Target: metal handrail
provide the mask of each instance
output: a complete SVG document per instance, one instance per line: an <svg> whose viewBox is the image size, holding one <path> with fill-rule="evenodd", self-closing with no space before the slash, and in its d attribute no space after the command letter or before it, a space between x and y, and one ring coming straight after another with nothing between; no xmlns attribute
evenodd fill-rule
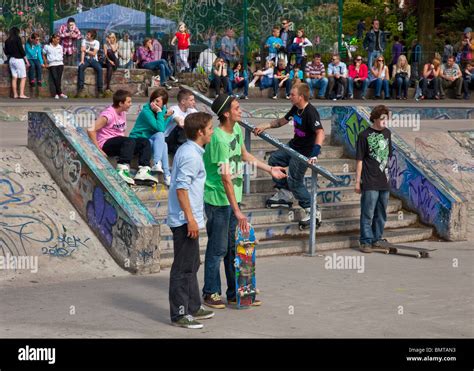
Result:
<svg viewBox="0 0 474 371"><path fill-rule="evenodd" d="M297 160L303 163L312 170L311 183L311 206L310 229L310 242L308 255L312 256L316 255L316 219L317 197L317 176L321 175L335 184L341 183L343 181L328 170L321 166L308 163L309 159L272 136L265 132L257 135L269 143L282 150ZM210 107L214 101L199 92L188 86L182 84L182 87L191 91L197 99ZM246 129L245 141L247 150L250 151L250 134L256 127L244 120L238 123ZM250 178L246 172L244 176L245 178L245 188L247 195L250 188Z"/></svg>

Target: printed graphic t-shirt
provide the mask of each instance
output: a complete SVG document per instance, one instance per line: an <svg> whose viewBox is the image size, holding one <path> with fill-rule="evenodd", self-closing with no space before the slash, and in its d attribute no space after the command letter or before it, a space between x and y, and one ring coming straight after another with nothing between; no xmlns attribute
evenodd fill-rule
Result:
<svg viewBox="0 0 474 371"><path fill-rule="evenodd" d="M285 116L286 121L293 117L294 134L294 138L289 142L289 146L305 156L310 156L315 143L316 131L323 128L321 123L319 114L315 107L310 104L308 104L303 110L299 109L294 105L289 112Z"/></svg>
<svg viewBox="0 0 474 371"><path fill-rule="evenodd" d="M389 185L388 164L389 158L392 154L391 132L386 127L382 131L378 131L370 127L360 133L358 137L356 155L356 159L363 161L361 180L361 188L363 191L374 190L389 190Z"/></svg>
<svg viewBox="0 0 474 371"><path fill-rule="evenodd" d="M113 106L110 106L100 113L99 117L104 117L107 119L107 123L104 127L97 131L97 140L100 147L102 149L105 142L110 139L116 137L124 136L126 129L126 112L122 112L118 114Z"/></svg>
<svg viewBox="0 0 474 371"><path fill-rule="evenodd" d="M243 137L242 130L239 124L235 123L232 135L217 127L214 131L210 143L206 145L205 152L203 158L207 175L205 185L204 201L209 204L215 206L228 206L229 202L226 195L221 176L221 164L228 163L230 167L231 177L237 202L241 202L242 198L243 184L243 167L241 149L243 142Z"/></svg>

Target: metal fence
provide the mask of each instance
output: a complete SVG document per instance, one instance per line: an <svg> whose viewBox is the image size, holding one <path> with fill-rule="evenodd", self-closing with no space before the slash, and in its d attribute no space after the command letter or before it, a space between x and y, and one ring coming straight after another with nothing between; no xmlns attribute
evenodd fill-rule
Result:
<svg viewBox="0 0 474 371"><path fill-rule="evenodd" d="M177 52L170 43L179 22L185 22L192 36L189 61L195 69L200 53L209 48L218 56L221 50L222 41L229 29L233 30L232 38L235 42L240 53L236 54L236 59L258 62L264 60L269 51L264 47L266 39L270 36L273 26L281 26L281 18L288 17L292 23L290 30L304 29L305 35L313 45L306 48L306 54L321 53L331 53L337 44L341 26L339 21L342 9L342 1L334 0L162 0L58 0L0 0L0 31L6 31L13 26L19 27L25 40L33 32L38 32L43 42L47 41L51 33L57 30L61 23L65 23L68 17L74 17L83 34L88 29L95 28L98 32L100 42L104 41L104 35L113 31L120 38L124 32L129 33L131 39L138 46L147 35L158 38L163 46L165 57L170 55L173 61Z"/></svg>

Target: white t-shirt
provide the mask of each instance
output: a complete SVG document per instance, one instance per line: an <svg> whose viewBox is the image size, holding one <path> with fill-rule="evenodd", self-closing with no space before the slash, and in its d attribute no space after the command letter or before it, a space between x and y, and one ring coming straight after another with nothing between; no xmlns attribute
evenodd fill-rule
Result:
<svg viewBox="0 0 474 371"><path fill-rule="evenodd" d="M48 44L44 46L43 51L47 58L47 59L49 66L56 66L63 65L63 48L61 44L58 44L56 47L52 44Z"/></svg>
<svg viewBox="0 0 474 371"><path fill-rule="evenodd" d="M269 78L273 78L274 76L274 70L273 68L269 68L263 71L263 75L268 77Z"/></svg>
<svg viewBox="0 0 474 371"><path fill-rule="evenodd" d="M187 115L198 112L195 108L190 108L185 112L184 112L180 109L179 105L175 105L168 108L173 111L172 119L168 124L164 133L165 137L169 136L171 132L177 125L175 118L186 118Z"/></svg>
<svg viewBox="0 0 474 371"><path fill-rule="evenodd" d="M98 40L88 41L85 39L83 39L81 45L81 47L85 47L86 48L86 52L85 58L91 58L91 57L87 52L94 50L97 50L97 52L100 48L100 44ZM98 60L97 53L93 59Z"/></svg>

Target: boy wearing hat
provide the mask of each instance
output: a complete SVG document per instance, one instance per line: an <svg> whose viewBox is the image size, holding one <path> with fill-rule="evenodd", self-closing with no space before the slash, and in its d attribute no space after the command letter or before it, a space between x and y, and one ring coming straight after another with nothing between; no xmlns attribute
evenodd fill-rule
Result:
<svg viewBox="0 0 474 371"><path fill-rule="evenodd" d="M77 60L77 41L82 38L81 33L75 22L74 18L70 17L67 21L67 23L60 26L58 33L60 37L64 55L64 64L68 66L73 66Z"/></svg>
<svg viewBox="0 0 474 371"><path fill-rule="evenodd" d="M204 304L212 308L223 309L225 305L221 298L220 263L224 260L226 278L228 287L226 293L228 304L236 304L236 299L234 258L235 260L235 233L237 225L245 234L250 230L247 219L240 209L240 203L242 199L244 161L253 164L278 179L285 178L284 168L276 166L272 167L257 159L247 151L243 142L243 135L241 127L238 123L241 119L241 112L239 103L236 99L225 94L221 94L216 98L211 107L213 111L219 118L219 125L214 131L211 141L206 147L203 158L207 175L205 185L204 201L207 220L206 228L208 237L205 259L203 297ZM262 303L257 300L253 305L257 306Z"/></svg>

